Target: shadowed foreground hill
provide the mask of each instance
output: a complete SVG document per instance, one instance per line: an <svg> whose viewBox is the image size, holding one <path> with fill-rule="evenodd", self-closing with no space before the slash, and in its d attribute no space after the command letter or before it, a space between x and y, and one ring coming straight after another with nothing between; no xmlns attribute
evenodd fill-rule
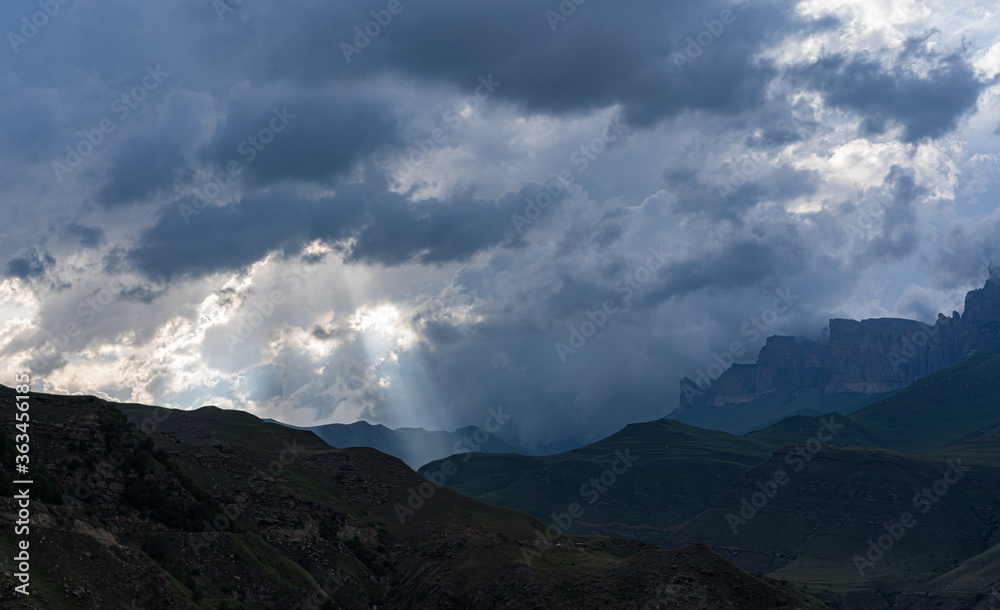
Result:
<svg viewBox="0 0 1000 610"><path fill-rule="evenodd" d="M16 594L9 562L0 584L0 606L7 608L269 608L491 608L822 608L796 593L742 572L705 546L697 545L667 552L639 542L601 537L563 537L526 515L481 503L428 483L398 460L370 449L333 450L312 433L266 423L247 413L207 407L189 412L108 403L94 398L31 394L32 459L65 493L46 502L32 502L31 597ZM4 527L0 540L3 557L13 557L13 531ZM8 495L0 501L3 522L12 521L15 507ZM13 393L0 386L2 413L12 413ZM14 419L5 417L0 428L11 435Z"/></svg>

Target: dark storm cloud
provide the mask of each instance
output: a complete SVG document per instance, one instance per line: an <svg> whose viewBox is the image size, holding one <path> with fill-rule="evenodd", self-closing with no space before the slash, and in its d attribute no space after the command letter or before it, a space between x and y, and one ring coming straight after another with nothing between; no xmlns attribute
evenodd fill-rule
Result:
<svg viewBox="0 0 1000 610"><path fill-rule="evenodd" d="M4 114L7 120L0 122L0 145L8 149L5 154L12 154L22 161L29 160L36 161L45 159L57 145L63 135L61 130L63 121L58 94L55 89L45 89L30 87L23 87L15 90L6 89L8 97L5 102Z"/></svg>
<svg viewBox="0 0 1000 610"><path fill-rule="evenodd" d="M783 3L764 1L659 2L646 0L630 4L627 10L613 3L589 2L577 7L565 21L554 20L554 30L545 11L559 12L559 1L513 0L508 2L470 3L457 0L428 0L418 3L403 3L404 10L368 41L355 30L373 19L369 11L384 11L386 3L378 1L304 8L310 16L303 28L282 34L283 45L268 50L267 61L258 63L269 77L293 75L308 82L319 74L363 78L386 73L432 82L446 83L460 90L475 89L478 77L490 74L503 83L503 99L515 102L531 112L577 114L621 103L627 122L641 127L684 111L735 112L759 104L767 81L775 74L766 62L753 61L754 52L799 24ZM731 10L731 24L721 23L720 12ZM349 64L342 45L356 45L357 53L348 50ZM702 31L704 47L695 41ZM706 21L716 30L709 33Z"/></svg>
<svg viewBox="0 0 1000 610"><path fill-rule="evenodd" d="M306 200L292 188L277 188L269 191L251 194L237 203L223 207L209 206L186 222L178 204L193 207L196 203L192 197L164 206L156 223L142 234L139 242L127 256L127 260L140 271L156 278L168 279L190 275L196 276L226 270L242 268L264 257L267 253L287 246L291 249L308 242L321 223L333 234L337 227L348 227L359 211L357 205L333 205L333 199Z"/></svg>
<svg viewBox="0 0 1000 610"><path fill-rule="evenodd" d="M220 18L209 1L185 0L148 7L114 0L100 4L68 8L63 22L54 24L20 53L12 65L20 77L44 87L74 81L98 65L114 90L131 86L136 67L167 60L165 49L175 50L182 39L186 53L172 52L165 66L183 86L224 96L239 82L296 82L308 87L333 80L362 81L383 76L424 83L440 83L463 92L477 87L477 77L492 74L503 84L502 96L534 113L577 114L621 103L628 123L641 127L685 111L734 112L762 104L764 89L775 71L766 61L754 58L758 51L792 31L831 27L831 20L804 24L785 3L771 0L711 0L707 2L639 0L624 8L618 4L594 1L579 5L558 0L510 0L505 2L471 3L458 0L402 0L403 9L368 42L359 37L359 52L346 60L343 45L354 45L360 28L373 21L372 11L385 13L385 0L325 3L297 0L280 3L244 3ZM576 8L565 20L554 20L545 13L559 14L561 5ZM19 22L21 10L8 8L9 23ZM721 22L722 11L731 11L729 23ZM133 27L108 27L125 22Z"/></svg>
<svg viewBox="0 0 1000 610"><path fill-rule="evenodd" d="M142 136L130 139L116 150L107 180L95 196L96 202L103 207L112 208L144 202L152 196L168 192L179 179L192 176L193 172L187 168L186 160L178 143L166 138Z"/></svg>
<svg viewBox="0 0 1000 610"><path fill-rule="evenodd" d="M906 51L900 55L893 66L886 69L875 59L865 55L851 56L840 54L825 57L810 65L797 69L793 74L803 84L821 91L829 104L854 111L863 118L862 128L869 134L880 134L893 124L902 125L906 143L939 137L955 129L960 119L973 109L986 84L978 80L971 65L958 53L943 55L924 49L922 40L911 40ZM926 76L917 75L910 67L916 62L927 62L931 64Z"/></svg>
<svg viewBox="0 0 1000 610"><path fill-rule="evenodd" d="M516 193L508 193L494 201L475 200L471 195L459 195L448 201L432 200L410 204L400 197L387 194L369 204L365 212L368 221L353 232L357 240L347 256L348 260L389 265L396 265L412 262L432 264L463 260L484 249L497 246L512 247L522 242L511 220L511 214L524 212L525 200L534 199L541 189L533 184Z"/></svg>
<svg viewBox="0 0 1000 610"><path fill-rule="evenodd" d="M940 289L966 288L970 280L981 285L989 275L989 268L1000 267L1000 218L994 213L991 217L958 220L938 237L929 263L931 267L930 285Z"/></svg>
<svg viewBox="0 0 1000 610"><path fill-rule="evenodd" d="M425 377L441 394L442 400L428 403L425 408L434 415L440 414L445 421L474 422L489 409L501 405L514 416L502 436L518 440L536 451L547 452L565 449L612 433L623 425L607 409L613 406L625 407L637 418L652 419L666 413L665 396L676 396L677 380L662 375L662 365L670 345L642 340L656 332L637 324L620 323L592 338L576 359L563 366L553 348L554 335L528 322L511 318L491 318L476 324L449 326L450 331L433 334L432 342L402 359L408 377Z"/></svg>
<svg viewBox="0 0 1000 610"><path fill-rule="evenodd" d="M56 259L48 252L43 252L36 249L33 251L25 254L8 262L5 269L7 277L14 277L23 280L27 280L40 279L46 276L49 271L55 267L56 263Z"/></svg>
<svg viewBox="0 0 1000 610"><path fill-rule="evenodd" d="M908 318L932 324L941 312L938 309L938 304L928 297L930 295L910 294L906 294L897 305L899 312Z"/></svg>
<svg viewBox="0 0 1000 610"><path fill-rule="evenodd" d="M665 171L664 177L677 199L670 207L674 212L684 215L699 214L716 221L728 220L738 225L742 223L742 214L761 203L781 203L816 192L821 182L818 173L812 170L800 170L783 163L773 168L764 166L762 162L746 157L727 164L723 173L710 177L693 169L675 168Z"/></svg>
<svg viewBox="0 0 1000 610"><path fill-rule="evenodd" d="M808 266L810 257L803 238L794 226L783 226L779 224L756 235L749 231L732 242L712 251L698 252L690 258L670 265L658 271L659 284L640 294L640 301L653 305L702 291L721 293L762 284L767 281L781 281L785 278L802 273Z"/></svg>
<svg viewBox="0 0 1000 610"><path fill-rule="evenodd" d="M323 182L344 174L355 164L380 148L398 144L398 122L391 107L383 101L362 98L345 83L334 93L321 96L297 93L290 102L278 94L240 89L227 103L225 119L202 154L203 158L211 164L221 167L234 160L245 165L247 175L252 182L305 181Z"/></svg>
<svg viewBox="0 0 1000 610"><path fill-rule="evenodd" d="M103 229L74 223L65 227L65 231L77 239L84 246L88 248L94 248L100 245L104 242L104 233Z"/></svg>
<svg viewBox="0 0 1000 610"><path fill-rule="evenodd" d="M223 207L209 206L186 222L176 203L165 206L156 224L144 233L128 258L137 269L156 278L196 276L223 270L237 269L253 263L276 249L295 254L305 245L317 239L333 242L352 239L343 256L350 261L391 266L412 262L430 264L463 260L485 248L517 245L521 240L510 218L512 213L523 211L525 199L533 196L541 188L534 185L491 201L460 195L446 201L434 199L411 203L405 196L364 185L345 185L334 195L311 200L294 188L276 188L252 194L234 204ZM190 198L183 204L194 205Z"/></svg>
<svg viewBox="0 0 1000 610"><path fill-rule="evenodd" d="M915 171L894 164L884 179L883 189L889 197L882 204L883 214L876 233L870 238L865 249L860 253L857 262L863 266L867 266L874 260L899 260L915 252L919 245L918 219L916 213L916 208L921 197L927 194L927 190L917 185Z"/></svg>

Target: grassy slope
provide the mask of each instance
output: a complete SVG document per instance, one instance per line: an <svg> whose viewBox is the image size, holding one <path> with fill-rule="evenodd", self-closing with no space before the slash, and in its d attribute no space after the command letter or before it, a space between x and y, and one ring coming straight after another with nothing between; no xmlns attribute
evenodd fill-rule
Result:
<svg viewBox="0 0 1000 610"><path fill-rule="evenodd" d="M282 479L284 492L294 496L308 495L357 515L381 532L380 541L390 548L420 548L420 553L389 552L387 556L400 580L391 584L388 595L398 603L423 605L438 595L435 590L460 590L491 591L500 596L507 595L513 608L525 603L500 586L506 578L515 592L521 584L516 576L530 555L531 582L555 608L567 603L598 607L622 604L622 590L629 594L617 577L609 577L606 568L644 549L642 545L599 537L564 538L560 549L539 542L544 525L522 514L473 500L444 488L439 490L401 524L395 506L407 502L410 490L423 481L397 460L371 449L333 450L316 444L316 438L300 437L295 442L304 449L302 458L288 467L288 479ZM202 439L202 446L216 439L265 451L270 458L277 457L288 439L278 445L275 428L243 413L201 410L184 419L200 430L213 430L213 438ZM331 469L330 463L340 464L346 456L352 472L365 473L364 492L358 489L346 490L342 471ZM447 557L458 549L466 550L453 560L427 573L428 557ZM225 482L194 470L206 484L221 485ZM576 541L584 545L585 553L576 548ZM527 555L525 549L540 549ZM768 598L769 593L761 592L762 599ZM137 419L143 414L132 412Z"/></svg>
<svg viewBox="0 0 1000 610"><path fill-rule="evenodd" d="M694 517L744 471L770 456L773 448L763 443L715 431L696 428L671 420L660 420L641 424L632 424L606 439L576 450L551 456L531 457L512 455L475 454L463 463L461 456L450 459L459 471L446 482L453 489L496 505L513 507L551 523L553 513L562 514L571 503L579 503L585 511L574 531L624 534L651 541L662 540L669 527ZM636 461L592 504L593 495L581 495L581 488L614 464L619 451ZM444 460L426 465L421 471L424 475L440 470Z"/></svg>
<svg viewBox="0 0 1000 610"><path fill-rule="evenodd" d="M989 584L996 574L996 523L1000 451L993 436L968 437L998 420L1000 353L982 355L935 374L848 417L833 445L878 445L883 449L827 447L737 534L732 534L724 518L755 490L754 484L786 466L776 446L801 444L815 433L819 418L795 417L741 438L665 420L633 425L596 444L556 456L473 455L466 463L456 458L457 472L448 484L497 503L518 506L543 518L575 501L584 505L583 529L711 543L745 567L818 587L965 590ZM292 441L302 454L272 482L270 499L287 498L307 509L296 523L275 526L251 519L251 533L221 533L197 582L211 600L232 595L232 577L273 584L273 595L303 594L318 578L291 561L302 545L284 537L318 526L310 514L347 514L354 525L377 537L378 561L388 563L395 576L383 583L339 541L322 543L324 564L353 579L337 600L344 607L363 607L360 602L385 596L404 602L481 603L460 593L476 586L497 600L515 590L517 599L549 599L567 583L586 585L578 595L611 603L637 568L609 577L597 564L627 565L620 556L635 557L642 549L601 538L578 538L588 552L549 548L528 568L523 549L537 546L543 524L512 511L497 510L441 488L403 525L392 507L407 500L408 490L423 481L398 461L371 450L334 451L314 435L269 425L245 413L203 409L192 413L175 412L152 434L202 486L223 499L241 492L229 458L263 470ZM52 520L38 526L53 546L38 553L57 566L67 547L92 556L51 573L42 570L35 582L53 602L82 586L88 595L129 603L129 582L154 582L143 593L181 608L191 593L163 568L184 565L186 533L167 533L167 562L154 562L137 548L141 540L118 533L115 547L65 525L79 523L106 533L106 523L123 517L113 504L88 515L81 508L38 505ZM939 478L948 458L963 457L974 469L879 562L860 580L850 557L864 552L867 540L912 507L912 494ZM627 450L638 460L593 506L581 500L578 487L610 466L617 451ZM99 402L88 398L52 400L38 394L35 409L41 420L56 422L78 417ZM57 430L53 439L41 439L36 449L51 456L61 452ZM138 422L153 412L150 407L121 405ZM12 544L7 531L0 538L0 547ZM930 451L918 456L897 451Z"/></svg>
<svg viewBox="0 0 1000 610"><path fill-rule="evenodd" d="M583 504L586 511L575 531L615 532L659 543L665 541L668 531L695 517L745 472L783 447L798 446L814 436L823 421L833 420L844 426L830 443L834 445L863 446L913 452L937 449L1000 419L1000 352L979 356L939 372L894 395L848 415L834 414L819 417L798 415L742 437L696 428L670 419L632 425L590 446L553 456L485 455L450 459L460 466L457 474L446 483L454 489L496 505L516 508L548 522L572 502L582 502L580 487L613 463L614 451L629 449L639 460L595 505ZM430 473L440 468L443 460L423 466L421 473Z"/></svg>
<svg viewBox="0 0 1000 610"><path fill-rule="evenodd" d="M942 456L917 456L884 450L853 448L828 448L818 453L799 473L794 473L781 456L748 472L730 491L675 536L676 543L698 540L724 550L744 568L800 582L871 586L886 589L908 589L951 569L956 562L984 551L996 517L986 508L994 494L1000 493L1000 468L978 466L942 498L926 516L911 503L914 495L940 479L948 464ZM906 511L914 514L918 523L906 533L886 559L860 577L852 559L855 554L865 555L867 541L884 533L882 526L899 520ZM778 469L786 471L792 479L745 524L738 524L735 534L726 519L729 514L739 515L742 498L750 499L759 489L756 482L770 480Z"/></svg>
<svg viewBox="0 0 1000 610"><path fill-rule="evenodd" d="M851 415L851 419L882 439L883 446L905 451L929 451L949 444L1000 419L1000 352L990 352L970 359L929 376L913 384L897 395L875 403Z"/></svg>
<svg viewBox="0 0 1000 610"><path fill-rule="evenodd" d="M995 585L992 546L1000 541L997 526L1000 497L1000 450L995 435L975 436L1000 420L1000 352L979 355L928 377L895 394L848 415L795 416L740 438L672 423L654 422L633 426L583 449L548 457L474 456L448 485L482 499L528 512L542 518L576 498L581 474L607 460L613 449L630 448L648 470L631 472L580 520L589 523L606 522L601 528L668 545L707 541L745 569L810 585L864 594L879 590L919 590L924 586L971 594L967 587ZM740 511L740 499L757 492L756 482L770 479L778 468L792 473L784 458L790 448L805 444L829 418L843 426L827 447L745 526L733 534L725 516ZM905 512L913 512L918 521L887 557L860 576L851 558L867 551L867 541ZM974 469L925 516L912 503L914 495L940 478L950 459L962 458ZM684 512L706 498L705 511L696 515ZM654 480L663 486L650 495L646 484ZM949 580L934 581L955 569ZM675 501L681 497L691 501L687 506Z"/></svg>
<svg viewBox="0 0 1000 610"><path fill-rule="evenodd" d="M967 360L926 377L894 395L877 401L849 415L839 416L847 421L847 426L838 436L835 443L886 448L910 452L926 452L946 446L1000 419L1000 352L990 352ZM781 445L795 445L810 437L807 432L812 425L806 418L792 417L762 430L750 433L746 436L763 442Z"/></svg>
<svg viewBox="0 0 1000 610"><path fill-rule="evenodd" d="M151 436L197 483L221 503L240 502L243 507L236 530L221 532L196 555L190 549L195 532L172 531L115 502L115 486L128 479L127 473L112 473L89 507L35 505L38 513L51 512L52 521L45 533L52 556L40 550L33 581L55 607L116 608L134 601L146 609L196 607L187 580L202 593L197 607L214 608L225 599L235 608L286 608L305 601L332 571L346 584L331 594L341 608L398 607L531 608L640 607L651 599L705 609L731 605L748 608L807 607L803 599L735 569L703 546L673 551L653 550L641 543L597 537L542 539L543 524L525 515L472 500L447 489L439 489L401 524L394 507L407 501L411 489L425 482L399 460L369 449L335 450L311 433L271 425L245 413L204 408L194 412L173 412L151 429ZM67 489L83 472L61 468L72 456L58 430L41 422L74 421L75 430L95 434L88 447L101 461L99 427L76 426L81 418L91 421L108 406L90 398L34 396L32 411L41 435L36 451L55 464L52 471ZM139 405L120 405L136 424L148 420L155 410ZM158 531L159 550L155 561L140 548ZM283 468L268 468L291 446L298 452ZM346 542L356 536L371 557L350 551ZM163 467L152 465L153 477L170 477ZM249 480L264 484L262 489L249 493ZM77 521L92 533L71 532ZM9 532L3 532L0 546L10 546ZM0 592L7 591L7 576L0 579ZM5 513L12 508L7 500L0 507ZM0 606L12 600L0 594ZM0 402L10 397L0 388Z"/></svg>

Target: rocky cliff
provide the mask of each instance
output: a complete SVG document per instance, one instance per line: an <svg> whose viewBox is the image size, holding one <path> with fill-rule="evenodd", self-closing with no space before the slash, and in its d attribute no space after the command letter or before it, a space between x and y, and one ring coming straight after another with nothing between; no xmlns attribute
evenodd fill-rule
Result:
<svg viewBox="0 0 1000 610"><path fill-rule="evenodd" d="M905 319L831 320L823 338L817 341L785 336L769 336L755 364L734 365L724 372L700 371L696 379L684 378L680 385L679 407L669 416L686 423L740 433L803 409L821 412L843 409L846 405L863 404L864 399L898 390L925 376L976 354L1000 348L1000 277L993 269L984 287L967 293L963 315L955 311L950 318L941 314L933 325Z"/></svg>

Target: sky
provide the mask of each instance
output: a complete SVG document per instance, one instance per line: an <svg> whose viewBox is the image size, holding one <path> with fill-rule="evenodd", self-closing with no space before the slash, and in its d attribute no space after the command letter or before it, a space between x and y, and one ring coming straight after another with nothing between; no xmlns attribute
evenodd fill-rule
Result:
<svg viewBox="0 0 1000 610"><path fill-rule="evenodd" d="M164 3L16 0L0 6L5 43L0 61L0 370L33 375L33 389L190 409L212 404L300 425L359 421L442 430L483 423L498 407L512 416L497 434L538 452L593 441L634 422L662 418L678 405L679 383L741 343L739 362L753 362L767 334L819 337L830 318L907 317L926 321L962 308L963 299L1000 257L1000 215L995 204L1000 178L1000 9L994 1L826 0L649 1L555 0L458 1L174 0Z"/></svg>

